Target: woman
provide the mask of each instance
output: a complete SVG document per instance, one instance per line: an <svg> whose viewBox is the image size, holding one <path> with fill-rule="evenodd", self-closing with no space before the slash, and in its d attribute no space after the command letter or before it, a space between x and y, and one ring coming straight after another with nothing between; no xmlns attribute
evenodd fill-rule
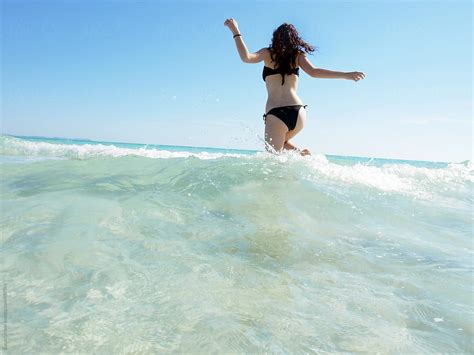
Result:
<svg viewBox="0 0 474 355"><path fill-rule="evenodd" d="M339 72L316 68L305 55L314 51L313 47L301 39L296 29L293 25L285 23L280 26L274 31L270 47L261 49L254 53L249 53L238 27L236 20L231 18L226 20L224 24L232 32L241 60L246 63L256 63L264 61L263 78L266 84L268 95L264 117L266 149L280 152L284 149L299 151L301 155L311 155L310 151L306 149L300 150L289 140L302 130L306 117L306 107L296 93L298 84L299 66L311 77L318 78L338 78L358 81L366 76L361 72Z"/></svg>

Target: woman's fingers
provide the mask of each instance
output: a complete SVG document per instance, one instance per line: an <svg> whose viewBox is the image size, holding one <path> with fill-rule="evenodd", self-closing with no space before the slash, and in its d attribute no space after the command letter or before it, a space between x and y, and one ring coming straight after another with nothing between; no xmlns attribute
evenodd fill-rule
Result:
<svg viewBox="0 0 474 355"><path fill-rule="evenodd" d="M350 74L352 74L351 76L352 80L357 81L361 80L365 78L365 74L361 72L353 72Z"/></svg>
<svg viewBox="0 0 474 355"><path fill-rule="evenodd" d="M224 25L228 26L232 24L236 25L234 24L236 24L236 20L232 18L229 18L225 20Z"/></svg>

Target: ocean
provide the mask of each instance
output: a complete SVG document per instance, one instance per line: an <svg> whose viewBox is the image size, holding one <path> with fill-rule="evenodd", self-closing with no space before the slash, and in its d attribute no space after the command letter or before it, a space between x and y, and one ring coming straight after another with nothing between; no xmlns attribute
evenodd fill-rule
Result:
<svg viewBox="0 0 474 355"><path fill-rule="evenodd" d="M290 152L277 156L263 152L6 136L0 136L1 196L0 272L4 296L0 314L6 332L0 341L12 353L62 352L99 353L308 353L319 352L426 353L470 353L474 352L473 249L473 195L474 175L471 161L460 163L421 162L321 155L302 157Z"/></svg>

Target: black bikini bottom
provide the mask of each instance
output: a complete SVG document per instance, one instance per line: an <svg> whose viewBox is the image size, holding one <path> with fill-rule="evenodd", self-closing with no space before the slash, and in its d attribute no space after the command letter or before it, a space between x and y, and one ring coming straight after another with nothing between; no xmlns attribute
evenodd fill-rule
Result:
<svg viewBox="0 0 474 355"><path fill-rule="evenodd" d="M278 118L283 122L284 122L290 131L294 129L296 125L299 112L301 107L307 108L307 105L292 105L288 106L277 107L273 108L265 114L263 115L264 123L266 120L266 116L270 114L274 115Z"/></svg>

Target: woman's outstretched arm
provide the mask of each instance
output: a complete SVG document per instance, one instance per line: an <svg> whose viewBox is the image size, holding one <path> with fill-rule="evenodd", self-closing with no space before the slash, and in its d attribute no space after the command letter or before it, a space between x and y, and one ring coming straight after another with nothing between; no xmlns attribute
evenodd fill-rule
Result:
<svg viewBox="0 0 474 355"><path fill-rule="evenodd" d="M312 64L303 52L298 59L299 65L306 73L312 77L317 78L331 78L352 80L357 81L365 78L365 74L361 72L344 72L334 71L323 69L317 68Z"/></svg>
<svg viewBox="0 0 474 355"><path fill-rule="evenodd" d="M236 20L232 18L225 20L224 25L227 26L232 33L234 37L235 43L240 57L243 62L248 63L257 63L263 61L265 57L267 51L264 47L258 51L254 53L250 53L247 48L238 28L238 25Z"/></svg>

